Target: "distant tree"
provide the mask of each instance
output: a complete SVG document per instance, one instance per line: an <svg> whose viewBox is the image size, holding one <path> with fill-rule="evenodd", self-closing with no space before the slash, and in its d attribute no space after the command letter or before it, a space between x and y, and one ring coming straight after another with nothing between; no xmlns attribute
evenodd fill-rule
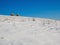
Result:
<svg viewBox="0 0 60 45"><path fill-rule="evenodd" d="M12 16L14 16L14 13L9 14Z"/></svg>
<svg viewBox="0 0 60 45"><path fill-rule="evenodd" d="M19 16L19 14L16 14L16 16Z"/></svg>

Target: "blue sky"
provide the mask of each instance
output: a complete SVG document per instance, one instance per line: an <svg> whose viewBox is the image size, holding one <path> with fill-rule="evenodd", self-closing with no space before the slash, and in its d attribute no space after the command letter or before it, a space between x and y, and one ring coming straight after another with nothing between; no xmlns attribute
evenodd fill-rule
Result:
<svg viewBox="0 0 60 45"><path fill-rule="evenodd" d="M22 16L26 16L35 17L46 18L55 19L59 19L60 21L60 0L0 0L0 14L6 15L10 15L12 13L17 14L17 13L21 15Z"/></svg>

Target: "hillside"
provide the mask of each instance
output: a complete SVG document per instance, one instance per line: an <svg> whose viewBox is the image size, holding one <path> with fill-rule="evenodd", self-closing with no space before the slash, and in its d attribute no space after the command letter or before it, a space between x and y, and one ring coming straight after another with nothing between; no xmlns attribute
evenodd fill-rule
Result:
<svg viewBox="0 0 60 45"><path fill-rule="evenodd" d="M28 17L16 16L0 16L0 45L60 45L60 21L58 20L47 19L39 18Z"/></svg>

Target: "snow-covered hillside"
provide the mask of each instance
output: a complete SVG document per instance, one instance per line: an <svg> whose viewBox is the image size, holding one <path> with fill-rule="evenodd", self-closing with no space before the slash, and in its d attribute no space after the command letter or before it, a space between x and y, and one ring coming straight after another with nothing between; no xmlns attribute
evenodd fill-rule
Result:
<svg viewBox="0 0 60 45"><path fill-rule="evenodd" d="M60 21L48 19L38 18L28 17L14 16L0 16L0 45L60 45Z"/></svg>

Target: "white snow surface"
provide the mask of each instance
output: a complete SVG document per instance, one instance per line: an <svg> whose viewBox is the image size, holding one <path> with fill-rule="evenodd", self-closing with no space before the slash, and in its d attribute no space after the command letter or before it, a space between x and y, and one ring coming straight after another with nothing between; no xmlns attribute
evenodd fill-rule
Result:
<svg viewBox="0 0 60 45"><path fill-rule="evenodd" d="M47 19L39 18L28 17L16 16L0 16L0 45L60 45L60 21L58 20ZM34 20L33 21L33 19L34 19Z"/></svg>

